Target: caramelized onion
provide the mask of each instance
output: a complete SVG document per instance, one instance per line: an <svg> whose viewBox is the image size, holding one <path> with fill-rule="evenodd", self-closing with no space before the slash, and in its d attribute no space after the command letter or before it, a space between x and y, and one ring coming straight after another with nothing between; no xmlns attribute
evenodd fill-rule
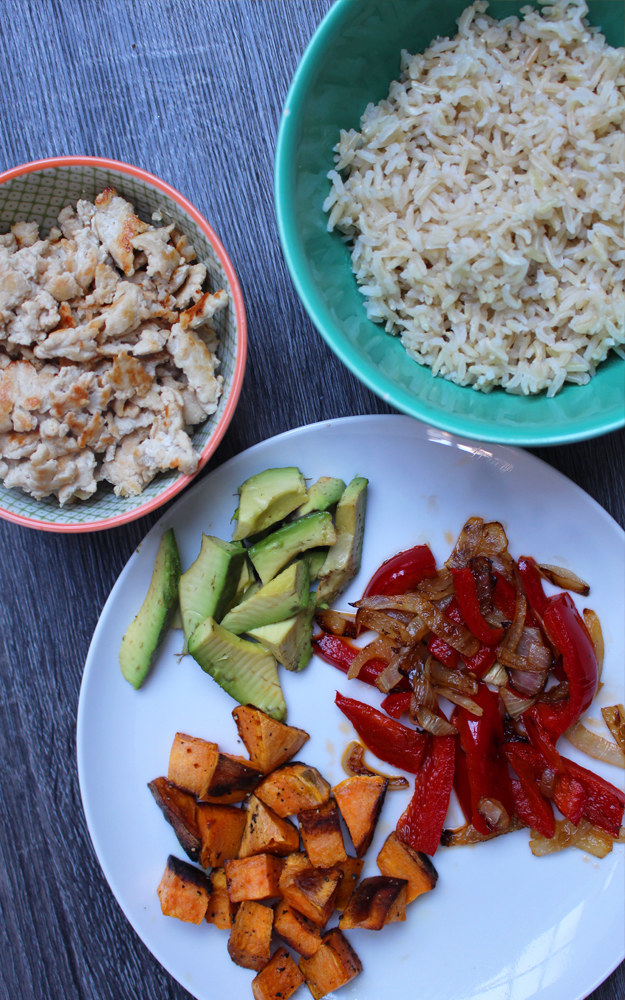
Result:
<svg viewBox="0 0 625 1000"><path fill-rule="evenodd" d="M403 659L402 652L393 656L389 663L378 676L375 682L376 686L381 692L386 693L390 692L403 678L400 668Z"/></svg>
<svg viewBox="0 0 625 1000"><path fill-rule="evenodd" d="M462 567L468 565L469 561L477 554L479 544L482 537L484 526L484 522L482 518L478 517L471 517L465 523L456 541L455 546L445 564L447 568L456 567Z"/></svg>
<svg viewBox="0 0 625 1000"><path fill-rule="evenodd" d="M415 595L417 603L416 613L435 635L445 641L457 651L469 657L474 655L478 650L480 646L479 642L466 626L456 623L430 601L420 595Z"/></svg>
<svg viewBox="0 0 625 1000"><path fill-rule="evenodd" d="M432 657L429 666L429 675L433 683L451 688L461 693L468 695L477 695L479 688L479 680L473 675L471 675L464 671L447 667L439 661Z"/></svg>
<svg viewBox="0 0 625 1000"><path fill-rule="evenodd" d="M404 645L408 644L411 640L411 636L406 627L401 621L382 611L359 608L356 617L357 628L370 629L390 638L397 643Z"/></svg>
<svg viewBox="0 0 625 1000"><path fill-rule="evenodd" d="M521 638L524 629L527 610L527 600L521 589L517 587L516 594L514 617L501 645L513 652L514 652Z"/></svg>
<svg viewBox="0 0 625 1000"><path fill-rule="evenodd" d="M379 659L390 661L395 651L387 637L382 636L375 639L365 647L361 648L352 661L347 674L348 679L357 677L364 664L372 659Z"/></svg>
<svg viewBox="0 0 625 1000"><path fill-rule="evenodd" d="M594 733L584 726L579 720L564 733L571 744L581 751L596 759L612 764L618 767L625 768L625 754L619 745L603 738L598 734Z"/></svg>
<svg viewBox="0 0 625 1000"><path fill-rule="evenodd" d="M490 833L485 835L478 832L469 822L457 829L444 829L441 836L441 845L446 846L460 846L476 844L493 839L504 834L513 832L522 828L521 822L514 816L507 829Z"/></svg>
<svg viewBox="0 0 625 1000"><path fill-rule="evenodd" d="M556 831L554 837L547 838L532 829L530 836L530 849L535 856L539 857L554 853L570 846L576 847L598 858L602 858L611 852L615 840L609 834L593 825L583 818L577 827L569 820L556 820Z"/></svg>
<svg viewBox="0 0 625 1000"><path fill-rule="evenodd" d="M351 638L356 638L358 633L356 622L355 615L336 611L332 609L321 609L316 612L315 617L317 622L323 631L337 636L341 636Z"/></svg>
<svg viewBox="0 0 625 1000"><path fill-rule="evenodd" d="M434 736L442 736L455 735L458 730L442 716L433 712L423 704L416 708L414 715L414 722L422 729Z"/></svg>
<svg viewBox="0 0 625 1000"><path fill-rule="evenodd" d="M475 702L468 697L450 688L438 685L434 685L435 692L440 696L445 698L452 703L464 708L472 714L479 717L483 716L483 709Z"/></svg>
<svg viewBox="0 0 625 1000"><path fill-rule="evenodd" d="M493 665L482 678L483 682L499 688L508 682L508 675L504 667L499 662L495 662Z"/></svg>
<svg viewBox="0 0 625 1000"><path fill-rule="evenodd" d="M388 782L388 789L403 789L409 786L408 780L402 776L390 776L382 773L372 768L365 764L364 757L365 748L357 741L352 741L347 747L342 759L342 766L346 773L350 776L362 775L367 776L376 776L385 778Z"/></svg>
<svg viewBox="0 0 625 1000"><path fill-rule="evenodd" d="M420 594L433 601L437 601L449 598L453 595L454 590L453 577L449 569L443 568L437 572L435 577L427 578L420 582L417 588Z"/></svg>
<svg viewBox="0 0 625 1000"><path fill-rule="evenodd" d="M500 800L494 798L482 797L479 801L477 809L480 814L492 830L498 832L504 832L510 826L510 816Z"/></svg>
<svg viewBox="0 0 625 1000"><path fill-rule="evenodd" d="M594 647L599 670L599 678L600 680L603 666L605 648L601 624L599 618L595 612L591 609L583 609L583 617Z"/></svg>
<svg viewBox="0 0 625 1000"><path fill-rule="evenodd" d="M625 707L621 704L602 708L601 713L605 722L616 742L625 754Z"/></svg>
<svg viewBox="0 0 625 1000"><path fill-rule="evenodd" d="M569 590L586 597L590 591L589 585L570 570L560 567L548 564L538 564L538 568L541 574L551 583L558 587Z"/></svg>
<svg viewBox="0 0 625 1000"><path fill-rule="evenodd" d="M536 700L536 696L529 696L522 697L518 694L506 686L500 688L500 694L507 712L513 719L516 719L532 706Z"/></svg>

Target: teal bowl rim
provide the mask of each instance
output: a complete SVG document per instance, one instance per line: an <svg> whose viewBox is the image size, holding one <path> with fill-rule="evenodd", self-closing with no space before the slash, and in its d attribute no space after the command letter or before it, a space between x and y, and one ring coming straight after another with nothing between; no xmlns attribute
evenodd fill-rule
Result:
<svg viewBox="0 0 625 1000"><path fill-rule="evenodd" d="M289 87L278 126L274 162L274 206L281 247L295 289L312 323L333 352L360 381L386 403L411 416L439 429L459 435L493 443L532 447L543 447L573 443L602 436L625 427L625 391L622 414L585 418L584 427L569 423L556 429L547 427L539 433L525 430L522 425L502 427L493 419L487 421L470 415L447 413L408 391L382 373L351 344L344 332L331 316L325 304L319 300L313 287L302 278L305 267L305 254L302 246L293 197L293 183L297 158L297 120L307 96L308 83L324 60L327 41L335 32L350 9L362 0L335 0L334 4L322 19L303 52ZM614 357L611 363L625 368L625 360ZM457 387L467 392L477 391L469 387ZM586 388L569 386L569 390Z"/></svg>

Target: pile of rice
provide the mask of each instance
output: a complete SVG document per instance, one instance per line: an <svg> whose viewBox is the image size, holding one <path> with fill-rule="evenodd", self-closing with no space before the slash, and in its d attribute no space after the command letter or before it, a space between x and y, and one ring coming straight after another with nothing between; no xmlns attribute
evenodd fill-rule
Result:
<svg viewBox="0 0 625 1000"><path fill-rule="evenodd" d="M462 13L454 39L438 39L420 56L402 52L401 78L391 84L388 98L365 109L360 130L341 131L326 209L329 229L339 230L351 244L353 271L367 303L368 317L400 337L409 355L456 383L487 391L498 385L515 394L558 393L565 381L585 384L611 349L625 356L625 49L609 47L602 35L583 20L588 10L583 0L565 0L500 21L486 15L487 4L479 0Z"/></svg>

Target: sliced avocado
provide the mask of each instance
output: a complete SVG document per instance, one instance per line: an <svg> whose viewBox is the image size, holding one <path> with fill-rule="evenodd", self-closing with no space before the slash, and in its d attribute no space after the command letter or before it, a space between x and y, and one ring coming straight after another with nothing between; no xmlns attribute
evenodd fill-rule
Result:
<svg viewBox="0 0 625 1000"><path fill-rule="evenodd" d="M135 689L139 688L147 676L159 647L168 629L170 621L178 604L178 587L181 570L179 554L173 529L167 529L160 542L148 591L141 607L123 636L119 653L119 662L123 676Z"/></svg>
<svg viewBox="0 0 625 1000"><path fill-rule="evenodd" d="M252 566L246 555L241 568L239 579L228 610L240 602L243 598L251 593L252 588L256 587L257 583Z"/></svg>
<svg viewBox="0 0 625 1000"><path fill-rule="evenodd" d="M327 512L316 512L284 525L253 545L247 550L250 559L263 584L267 583L296 556L309 549L334 544L336 540L336 535L331 514Z"/></svg>
<svg viewBox="0 0 625 1000"><path fill-rule="evenodd" d="M281 621L293 615L308 603L309 589L309 572L307 563L303 558L291 564L268 583L262 586L236 606L222 619L221 625L236 634L249 631L254 628Z"/></svg>
<svg viewBox="0 0 625 1000"><path fill-rule="evenodd" d="M286 718L286 705L279 680L276 659L259 643L242 639L215 622L214 618L208 617L201 623L188 640L189 651L205 672L211 675L219 685L241 704L252 704L280 721Z"/></svg>
<svg viewBox="0 0 625 1000"><path fill-rule="evenodd" d="M328 553L328 547L320 547L310 549L301 557L306 560L308 564L310 581L313 582L318 578L320 571L326 560Z"/></svg>
<svg viewBox="0 0 625 1000"><path fill-rule="evenodd" d="M184 634L187 640L195 629L206 617L210 616L218 620L232 601L241 573L241 568L246 558L245 550L241 543L224 541L214 536L203 534L200 552L196 560L180 578L179 587L179 598Z"/></svg>
<svg viewBox="0 0 625 1000"><path fill-rule="evenodd" d="M326 607L332 604L356 574L360 566L364 528L368 479L356 476L347 486L336 508L335 519L337 542L329 551L324 565L319 572L319 582L316 599L317 606Z"/></svg>
<svg viewBox="0 0 625 1000"><path fill-rule="evenodd" d="M312 597L307 606L295 615L281 622L274 623L250 630L249 634L263 644L285 668L291 671L300 671L306 666L312 655L312 621L315 610L315 603Z"/></svg>
<svg viewBox="0 0 625 1000"><path fill-rule="evenodd" d="M284 518L306 500L306 487L303 474L295 467L268 469L246 480L239 488L239 506L235 513L236 525L233 535L233 540L240 540L263 531Z"/></svg>
<svg viewBox="0 0 625 1000"><path fill-rule="evenodd" d="M329 509L338 502L345 488L344 480L332 477L321 477L310 486L307 492L307 498L304 504L296 510L297 517L304 516L315 511L324 511Z"/></svg>

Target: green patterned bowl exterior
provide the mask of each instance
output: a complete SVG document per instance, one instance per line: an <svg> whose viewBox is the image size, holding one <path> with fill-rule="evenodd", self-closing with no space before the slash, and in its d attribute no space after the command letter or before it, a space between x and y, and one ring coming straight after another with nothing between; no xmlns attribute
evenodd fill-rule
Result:
<svg viewBox="0 0 625 1000"><path fill-rule="evenodd" d="M65 206L84 198L92 200L106 187L112 187L133 204L137 215L148 222L155 211L161 212L163 224L173 223L191 242L199 259L207 266L210 289L225 288L230 296L229 306L215 315L215 325L219 338L220 373L223 377L223 391L216 411L191 435L194 446L201 454L199 470L204 466L219 444L232 417L239 398L244 374L247 349L246 318L240 286L232 265L219 239L209 224L183 196L161 180L135 167L114 161L85 157L64 157L31 163L0 174L0 233L17 221L38 221L44 233L56 224L58 213ZM135 519L157 508L180 492L194 478L174 471L157 475L138 497L117 497L110 486L103 483L91 498L60 507L56 498L34 499L21 491L0 486L0 517L38 529L63 532L94 531L116 526Z"/></svg>
<svg viewBox="0 0 625 1000"><path fill-rule="evenodd" d="M297 69L283 109L277 143L275 169L275 205L282 246L294 285L313 323L334 352L363 383L390 405L442 430L484 441L527 446L554 445L593 437L625 426L625 361L613 355L600 366L597 373L586 386L567 385L555 396L514 396L498 388L486 394L437 377L406 354L399 340L367 318L363 299L352 273L349 250L338 232L328 233L323 203L331 187L326 174L334 167L333 150L341 129L357 128L367 103L380 101L388 92L390 82L399 76L401 50L423 51L435 37L456 34L456 21L470 0L337 0L315 33ZM588 0L590 22L600 26L610 45L625 45L625 3L621 0ZM491 0L488 10L495 18L519 14L525 3L514 0Z"/></svg>

